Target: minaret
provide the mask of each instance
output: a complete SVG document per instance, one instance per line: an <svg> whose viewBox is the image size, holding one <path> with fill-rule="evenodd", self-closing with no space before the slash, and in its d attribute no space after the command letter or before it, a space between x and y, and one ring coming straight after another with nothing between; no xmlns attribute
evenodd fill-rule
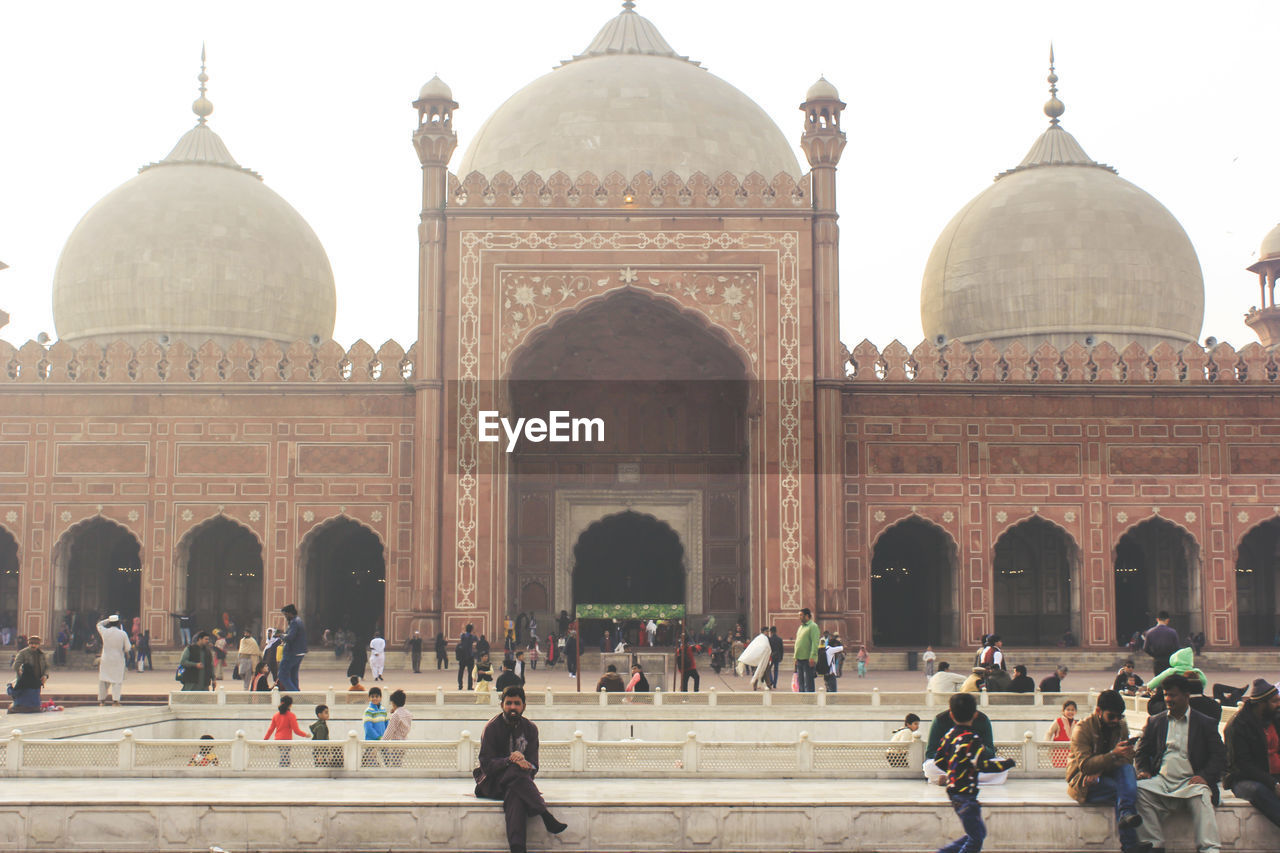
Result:
<svg viewBox="0 0 1280 853"><path fill-rule="evenodd" d="M414 550L415 555L414 610L428 615L427 636L446 627L440 622L441 594L440 510L443 484L444 389L443 360L448 177L448 164L458 142L452 124L453 113L457 108L451 89L436 75L422 87L413 105L418 113L418 124L412 139L423 169L423 198L419 229L419 315L414 385L416 394L415 424L418 452L416 468Z"/></svg>
<svg viewBox="0 0 1280 853"><path fill-rule="evenodd" d="M1245 315L1245 321L1257 334L1263 346L1269 350L1280 349L1280 307L1276 306L1275 295L1277 280L1280 276L1280 224L1264 238L1259 254L1259 260L1247 268L1258 275L1260 291L1259 303Z"/></svg>
<svg viewBox="0 0 1280 853"><path fill-rule="evenodd" d="M816 534L816 614L819 621L843 620L848 607L843 595L849 584L845 577L843 539L843 470L841 381L845 378L839 329L838 216L836 206L836 169L847 139L840 126L840 115L845 106L833 85L822 77L810 87L800 108L805 112L805 127L800 144L811 167L812 229L812 258L814 407ZM844 624L844 636L853 643L870 641L867 624Z"/></svg>

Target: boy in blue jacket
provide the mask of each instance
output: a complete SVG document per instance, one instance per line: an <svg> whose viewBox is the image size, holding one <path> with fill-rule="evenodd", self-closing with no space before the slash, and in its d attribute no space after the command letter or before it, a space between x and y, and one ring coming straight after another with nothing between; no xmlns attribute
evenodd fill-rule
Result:
<svg viewBox="0 0 1280 853"><path fill-rule="evenodd" d="M369 690L370 705L365 709L363 717L365 741L376 741L381 739L387 727L388 716L386 710L382 708L381 703L382 694L380 688L374 687Z"/></svg>
<svg viewBox="0 0 1280 853"><path fill-rule="evenodd" d="M980 772L1000 772L1016 766L1014 760L998 758L990 747L986 746L971 726L978 711L974 693L956 693L951 696L949 704L950 715L955 725L943 738L936 754L935 764L945 775L939 778L938 785L946 784L949 798L966 834L940 849L937 853L979 853L986 835L986 828L982 818L978 795Z"/></svg>

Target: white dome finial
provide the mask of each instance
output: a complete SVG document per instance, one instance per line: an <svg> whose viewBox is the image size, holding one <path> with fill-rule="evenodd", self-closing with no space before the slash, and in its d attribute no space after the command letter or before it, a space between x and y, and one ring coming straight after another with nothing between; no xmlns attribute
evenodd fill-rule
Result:
<svg viewBox="0 0 1280 853"><path fill-rule="evenodd" d="M1053 127L1059 124L1059 120L1065 111L1065 106L1057 97L1057 91L1056 84L1059 80L1055 72L1053 43L1050 44L1049 73L1047 80L1050 85L1050 100L1044 104L1044 112L1050 119L1050 123Z"/></svg>
<svg viewBox="0 0 1280 853"><path fill-rule="evenodd" d="M201 71L197 78L200 84L199 89L199 98L192 105L193 112L198 116L198 124L205 125L208 116L213 112L213 104L205 97L207 89L205 85L209 79L206 73L206 52L205 45L202 41L201 62Z"/></svg>

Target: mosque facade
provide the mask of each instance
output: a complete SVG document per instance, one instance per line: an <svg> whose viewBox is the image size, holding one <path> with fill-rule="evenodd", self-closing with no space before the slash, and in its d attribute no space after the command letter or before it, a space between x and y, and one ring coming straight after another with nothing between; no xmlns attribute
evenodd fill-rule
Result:
<svg viewBox="0 0 1280 853"><path fill-rule="evenodd" d="M991 630L1020 645L1112 648L1167 609L1182 632L1204 632L1209 648L1270 645L1280 629L1280 418L1275 281L1280 269L1280 227L1266 238L1257 265L1262 301L1248 315L1262 342L1201 344L1204 284L1192 243L1168 209L1086 151L1063 127L1056 87L1044 108L1050 124L1024 157L955 215L925 263L920 305L926 340L913 347L840 341L836 173L845 141L839 92L823 78L806 92L797 124L805 169L775 122L747 96L673 49L628 2L584 51L514 94L482 126L455 169L454 94L436 77L420 90L413 142L422 165L417 342L341 345L332 340L336 288L323 247L306 222L211 130L203 69L196 124L173 149L92 207L66 242L52 285L58 340L0 347L0 622L48 637L69 611L137 616L159 646L176 641L175 613L194 610L198 623L273 624L280 606L295 601L313 629L344 627L401 644L414 630L456 636L467 623L493 637L505 616L523 610L546 620L581 603L682 603L691 617L792 627L802 606L851 642L882 648L971 646ZM550 420L557 411L604 423L601 436L554 443L546 430L486 441L492 418Z"/></svg>

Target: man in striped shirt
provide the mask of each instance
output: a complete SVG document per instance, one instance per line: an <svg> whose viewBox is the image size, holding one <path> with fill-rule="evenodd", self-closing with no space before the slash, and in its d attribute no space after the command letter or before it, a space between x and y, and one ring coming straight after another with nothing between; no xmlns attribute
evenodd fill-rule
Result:
<svg viewBox="0 0 1280 853"><path fill-rule="evenodd" d="M945 775L939 778L938 784L945 784L954 810L960 819L966 834L940 849L937 853L979 853L986 835L986 828L981 815L981 808L977 798L980 772L998 772L1010 769L1016 764L1013 760L997 757L992 749L985 744L971 726L978 711L976 697L971 693L958 693L951 696L949 704L950 716L955 725L942 739L935 760L936 765Z"/></svg>

